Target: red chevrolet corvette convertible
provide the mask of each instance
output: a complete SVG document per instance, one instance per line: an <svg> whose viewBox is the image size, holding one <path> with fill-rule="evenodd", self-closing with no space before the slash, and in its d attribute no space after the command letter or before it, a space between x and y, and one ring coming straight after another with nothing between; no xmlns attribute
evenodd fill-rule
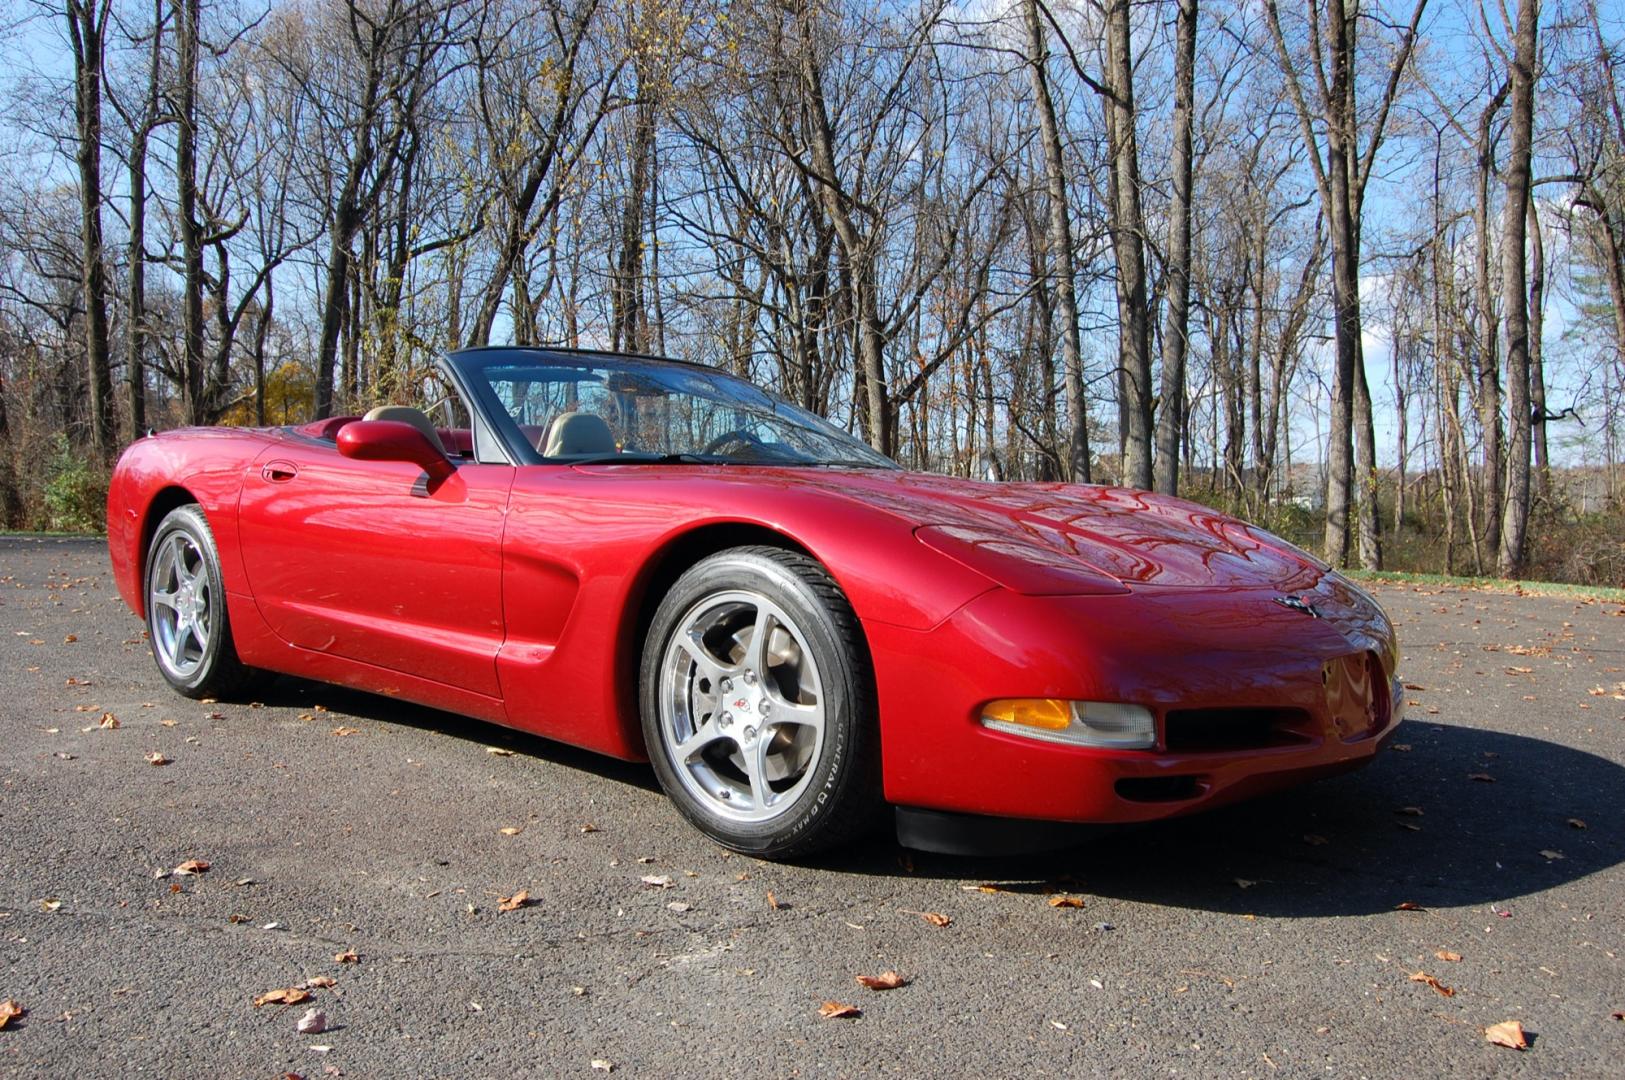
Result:
<svg viewBox="0 0 1625 1080"><path fill-rule="evenodd" d="M1394 630L1374 600L1317 559L1263 531L1204 507L1147 492L1086 485L980 482L907 472L827 422L726 373L691 363L557 349L489 348L453 353L442 366L452 392L429 414L399 406L282 429L186 429L140 439L120 458L109 493L109 546L120 593L146 622L159 671L184 696L240 696L273 671L385 693L631 760L647 759L678 810L719 844L766 858L793 858L848 841L893 813L905 844L956 850L1011 827L1037 835L1050 823L1133 823L1187 813L1369 762L1400 721Z"/></svg>

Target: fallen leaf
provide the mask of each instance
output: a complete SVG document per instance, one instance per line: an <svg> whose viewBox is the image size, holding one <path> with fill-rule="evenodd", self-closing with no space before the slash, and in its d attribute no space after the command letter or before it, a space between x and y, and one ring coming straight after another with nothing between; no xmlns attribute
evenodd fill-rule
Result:
<svg viewBox="0 0 1625 1080"><path fill-rule="evenodd" d="M209 870L210 865L207 861L199 859L190 859L175 867L172 873L184 876L204 873Z"/></svg>
<svg viewBox="0 0 1625 1080"><path fill-rule="evenodd" d="M910 980L906 979L894 970L889 970L877 976L859 975L855 977L857 982L869 989L879 991L899 988L908 984Z"/></svg>
<svg viewBox="0 0 1625 1080"><path fill-rule="evenodd" d="M495 756L506 757L510 757L515 756L515 751L511 749L496 747L488 747L485 748L487 753Z"/></svg>
<svg viewBox="0 0 1625 1080"><path fill-rule="evenodd" d="M932 925L938 927L949 927L952 923L952 919L946 915L934 912L925 912L920 914L923 920Z"/></svg>
<svg viewBox="0 0 1625 1080"><path fill-rule="evenodd" d="M776 911L780 909L780 906L773 892L770 889L766 894L767 901L771 909Z"/></svg>
<svg viewBox="0 0 1625 1080"><path fill-rule="evenodd" d="M1576 818L1567 818L1567 823L1570 827L1583 830L1587 828L1587 824L1584 820Z"/></svg>
<svg viewBox="0 0 1625 1080"><path fill-rule="evenodd" d="M305 987L315 989L328 989L336 986L336 980L329 976L315 976L306 980Z"/></svg>
<svg viewBox="0 0 1625 1080"><path fill-rule="evenodd" d="M315 1008L311 1008L296 1022L296 1031L300 1034L321 1034L327 1030L327 1018L325 1013Z"/></svg>
<svg viewBox="0 0 1625 1080"><path fill-rule="evenodd" d="M77 635L71 633L64 636L64 644L70 644L78 641Z"/></svg>
<svg viewBox="0 0 1625 1080"><path fill-rule="evenodd" d="M1487 773L1475 773L1467 775L1467 779L1478 782L1491 783L1495 782L1495 778Z"/></svg>
<svg viewBox="0 0 1625 1080"><path fill-rule="evenodd" d="M673 901L666 905L668 909L679 914L688 912L693 905L679 901Z"/></svg>
<svg viewBox="0 0 1625 1080"><path fill-rule="evenodd" d="M359 729L347 726L341 726L331 730L331 735L339 737L347 737L359 733Z"/></svg>
<svg viewBox="0 0 1625 1080"><path fill-rule="evenodd" d="M1462 958L1461 954L1449 950L1441 949L1436 951L1435 955L1438 960L1449 962L1459 962Z"/></svg>
<svg viewBox="0 0 1625 1080"><path fill-rule="evenodd" d="M509 897L499 897L499 912L509 912L521 909L532 902L527 890L520 890Z"/></svg>
<svg viewBox="0 0 1625 1080"><path fill-rule="evenodd" d="M59 751L54 754L56 758L64 760L76 760L76 755L66 752Z"/></svg>
<svg viewBox="0 0 1625 1080"><path fill-rule="evenodd" d="M167 718L160 720L160 725L167 727L176 727L179 722L171 718Z"/></svg>
<svg viewBox="0 0 1625 1080"><path fill-rule="evenodd" d="M1426 910L1423 906L1418 903L1411 901L1406 901L1400 903L1395 906L1395 910L1402 911L1422 911Z"/></svg>
<svg viewBox="0 0 1625 1080"><path fill-rule="evenodd" d="M1566 858L1561 852L1549 849L1543 849L1538 853L1548 861L1557 861Z"/></svg>
<svg viewBox="0 0 1625 1080"><path fill-rule="evenodd" d="M1444 985L1434 977L1423 972L1416 972L1409 976L1410 981L1423 983L1429 986L1441 995L1447 997L1454 996L1455 990Z"/></svg>
<svg viewBox="0 0 1625 1080"><path fill-rule="evenodd" d="M500 834L507 836L514 836L519 835L523 830L519 827L510 827L512 826L499 829Z"/></svg>
<svg viewBox="0 0 1625 1080"><path fill-rule="evenodd" d="M253 1003L257 1008L268 1004L287 1005L297 1004L310 1000L311 996L303 987L289 987L272 990L253 999Z"/></svg>
<svg viewBox="0 0 1625 1080"><path fill-rule="evenodd" d="M1486 1040L1495 1045L1520 1050L1528 1049L1528 1042L1520 1022L1515 1020L1510 1020L1484 1028Z"/></svg>
<svg viewBox="0 0 1625 1080"><path fill-rule="evenodd" d="M346 950L334 955L334 961L341 964L354 964L359 962L359 958L357 954L354 950Z"/></svg>
<svg viewBox="0 0 1625 1080"><path fill-rule="evenodd" d="M1396 813L1408 816L1424 816L1424 812L1421 807L1413 806L1405 806L1395 809Z"/></svg>
<svg viewBox="0 0 1625 1080"><path fill-rule="evenodd" d="M819 1015L825 1019L844 1018L854 1018L861 1017L862 1010L852 1005L834 1001L827 1001L819 1007Z"/></svg>
<svg viewBox="0 0 1625 1080"><path fill-rule="evenodd" d="M26 1013L26 1009L16 1000L8 998L0 1002L0 1029L4 1028L13 1020L23 1017Z"/></svg>
<svg viewBox="0 0 1625 1080"><path fill-rule="evenodd" d="M671 877L664 875L645 875L640 878L641 883L647 886L662 889L667 889L675 887Z"/></svg>
<svg viewBox="0 0 1625 1080"><path fill-rule="evenodd" d="M116 729L120 727L120 723L116 716L110 712L104 712L100 718L98 726L103 729Z"/></svg>
<svg viewBox="0 0 1625 1080"><path fill-rule="evenodd" d="M602 1059L593 1059L591 1062L591 1068L597 1071L612 1072L615 1066L610 1061Z"/></svg>
<svg viewBox="0 0 1625 1080"><path fill-rule="evenodd" d="M161 751L152 751L146 755L145 760L153 767L164 766L171 762Z"/></svg>
<svg viewBox="0 0 1625 1080"><path fill-rule="evenodd" d="M62 901L56 898L47 898L39 901L39 905L42 911L47 912L54 912L60 909Z"/></svg>
<svg viewBox="0 0 1625 1080"><path fill-rule="evenodd" d="M1413 747L1409 744L1394 743L1389 746L1390 751L1403 752L1410 752Z"/></svg>
<svg viewBox="0 0 1625 1080"><path fill-rule="evenodd" d="M228 922L235 925L244 923L248 921L248 916L241 914L235 913L228 916Z"/></svg>
<svg viewBox="0 0 1625 1080"><path fill-rule="evenodd" d="M598 833L599 829L594 825L589 823L581 826L580 830L582 834Z"/></svg>
<svg viewBox="0 0 1625 1080"><path fill-rule="evenodd" d="M1234 879L1236 885L1242 889L1247 889L1257 884L1258 882L1251 880L1240 878Z"/></svg>
<svg viewBox="0 0 1625 1080"><path fill-rule="evenodd" d="M1048 899L1048 906L1055 908L1066 908L1081 909L1085 907L1085 902L1080 898L1056 895Z"/></svg>

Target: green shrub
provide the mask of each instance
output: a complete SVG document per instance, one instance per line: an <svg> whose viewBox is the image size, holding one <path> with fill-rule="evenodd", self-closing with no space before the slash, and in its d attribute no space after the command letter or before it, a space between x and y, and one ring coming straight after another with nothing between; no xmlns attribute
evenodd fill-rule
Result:
<svg viewBox="0 0 1625 1080"><path fill-rule="evenodd" d="M94 462L74 452L65 434L55 435L44 487L45 526L48 530L84 533L104 532L107 489L107 478Z"/></svg>

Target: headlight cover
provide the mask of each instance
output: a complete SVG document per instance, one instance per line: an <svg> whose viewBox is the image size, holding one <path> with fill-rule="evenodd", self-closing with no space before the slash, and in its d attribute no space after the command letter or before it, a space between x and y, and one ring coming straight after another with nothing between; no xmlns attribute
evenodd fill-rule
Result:
<svg viewBox="0 0 1625 1080"><path fill-rule="evenodd" d="M981 709L981 724L990 729L1052 743L1100 749L1149 749L1156 744L1155 720L1151 712L1142 706L1123 703L1071 701L1056 699L1000 699L988 703Z"/></svg>

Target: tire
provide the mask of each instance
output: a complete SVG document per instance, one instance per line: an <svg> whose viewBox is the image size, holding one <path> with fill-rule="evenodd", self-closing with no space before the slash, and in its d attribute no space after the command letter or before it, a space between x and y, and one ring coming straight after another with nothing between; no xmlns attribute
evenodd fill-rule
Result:
<svg viewBox="0 0 1625 1080"><path fill-rule="evenodd" d="M239 697L268 678L266 673L243 664L236 653L231 633L216 544L206 518L196 504L187 504L172 511L159 523L148 550L143 580L148 633L153 655L161 674L178 693L194 699L207 697L227 700Z"/></svg>
<svg viewBox="0 0 1625 1080"><path fill-rule="evenodd" d="M872 674L856 617L836 584L814 559L778 548L753 546L726 550L696 563L673 584L653 616L644 642L640 670L640 707L646 745L659 783L686 818L723 847L767 859L796 858L852 842L877 823L882 807Z"/></svg>

